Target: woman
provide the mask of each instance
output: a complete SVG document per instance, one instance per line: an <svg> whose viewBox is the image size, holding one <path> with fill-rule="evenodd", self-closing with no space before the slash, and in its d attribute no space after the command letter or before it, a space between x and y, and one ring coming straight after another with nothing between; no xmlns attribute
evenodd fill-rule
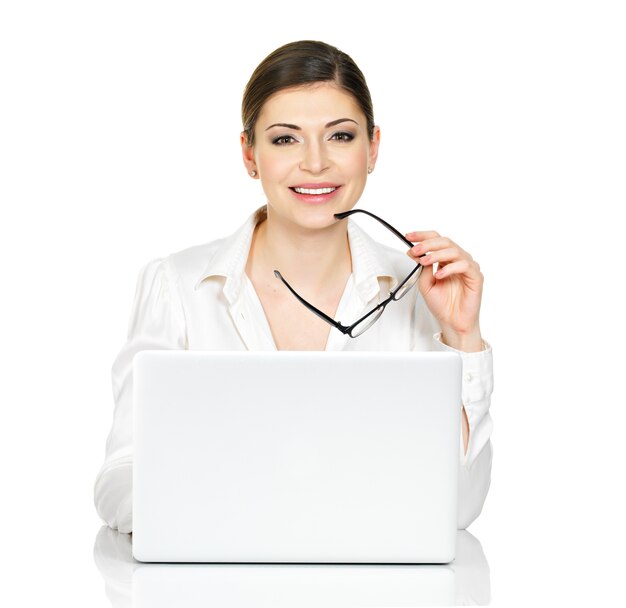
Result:
<svg viewBox="0 0 626 608"><path fill-rule="evenodd" d="M296 41L275 50L258 66L247 85L242 104L243 131L240 136L244 163L251 178L260 180L268 204L255 212L234 235L151 261L140 271L127 340L112 369L115 410L113 427L107 441L106 460L95 481L95 508L108 525L123 532L132 531L132 358L140 349L289 350L457 350L463 358L462 423L458 528L466 528L479 514L489 487L491 466L491 419L488 412L492 387L491 347L482 340L478 320L484 276L470 255L449 239L431 231L397 234L410 248L407 255L378 244L349 219L334 216L354 208L377 161L381 130L374 123L371 98L363 75L349 56L332 46L316 41ZM352 325L346 327L333 319L349 319Z"/></svg>

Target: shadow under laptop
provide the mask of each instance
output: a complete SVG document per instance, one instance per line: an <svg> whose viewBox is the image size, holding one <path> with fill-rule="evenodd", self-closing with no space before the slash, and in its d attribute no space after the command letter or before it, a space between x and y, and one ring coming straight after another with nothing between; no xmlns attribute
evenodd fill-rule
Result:
<svg viewBox="0 0 626 608"><path fill-rule="evenodd" d="M222 606L327 606L486 605L490 603L490 578L489 567L480 543L473 535L465 530L458 531L456 559L447 565L364 564L148 564L135 561L132 556L132 536L102 526L97 534L94 549L94 560L104 579L106 595L114 608L176 606L191 608L217 603Z"/></svg>

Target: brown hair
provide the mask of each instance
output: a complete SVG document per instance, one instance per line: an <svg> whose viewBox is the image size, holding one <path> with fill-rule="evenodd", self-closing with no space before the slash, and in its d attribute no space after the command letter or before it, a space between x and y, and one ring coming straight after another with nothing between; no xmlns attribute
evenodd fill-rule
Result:
<svg viewBox="0 0 626 608"><path fill-rule="evenodd" d="M271 95L288 88L313 84L319 82L331 82L351 94L365 115L370 139L373 138L374 126L373 107L370 93L364 76L350 56L335 47L320 41L304 40L288 43L275 50L262 61L254 71L245 89L242 102L242 119L246 140L249 146L253 146L255 141L254 132L256 122L264 104Z"/></svg>

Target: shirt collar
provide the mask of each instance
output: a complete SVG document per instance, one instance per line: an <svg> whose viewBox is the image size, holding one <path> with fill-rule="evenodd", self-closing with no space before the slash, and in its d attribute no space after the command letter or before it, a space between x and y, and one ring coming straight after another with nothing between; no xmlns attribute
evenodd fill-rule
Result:
<svg viewBox="0 0 626 608"><path fill-rule="evenodd" d="M254 230L257 223L266 217L266 206L264 205L253 213L237 231L223 240L199 277L194 289L199 289L205 280L217 276L225 278L224 295L231 304L237 299L241 291L245 277L245 269ZM390 255L390 250L372 239L352 219L348 218L348 236L352 259L353 280L357 294L363 302L369 302L381 289L379 279L388 280L390 290L398 282Z"/></svg>
<svg viewBox="0 0 626 608"><path fill-rule="evenodd" d="M368 302L380 292L381 287L379 279L387 282L388 289L392 289L398 281L390 254L390 250L374 240L354 222L352 218L348 218L348 235L352 259L352 269L355 288L360 298L364 303Z"/></svg>

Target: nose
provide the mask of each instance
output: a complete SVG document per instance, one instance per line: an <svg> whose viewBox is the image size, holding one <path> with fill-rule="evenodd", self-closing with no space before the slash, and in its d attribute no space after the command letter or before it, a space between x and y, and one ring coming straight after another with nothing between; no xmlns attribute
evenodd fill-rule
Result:
<svg viewBox="0 0 626 608"><path fill-rule="evenodd" d="M329 165L329 161L324 147L322 143L317 141L310 141L303 147L303 156L300 162L299 166L301 170L316 174L323 172Z"/></svg>

